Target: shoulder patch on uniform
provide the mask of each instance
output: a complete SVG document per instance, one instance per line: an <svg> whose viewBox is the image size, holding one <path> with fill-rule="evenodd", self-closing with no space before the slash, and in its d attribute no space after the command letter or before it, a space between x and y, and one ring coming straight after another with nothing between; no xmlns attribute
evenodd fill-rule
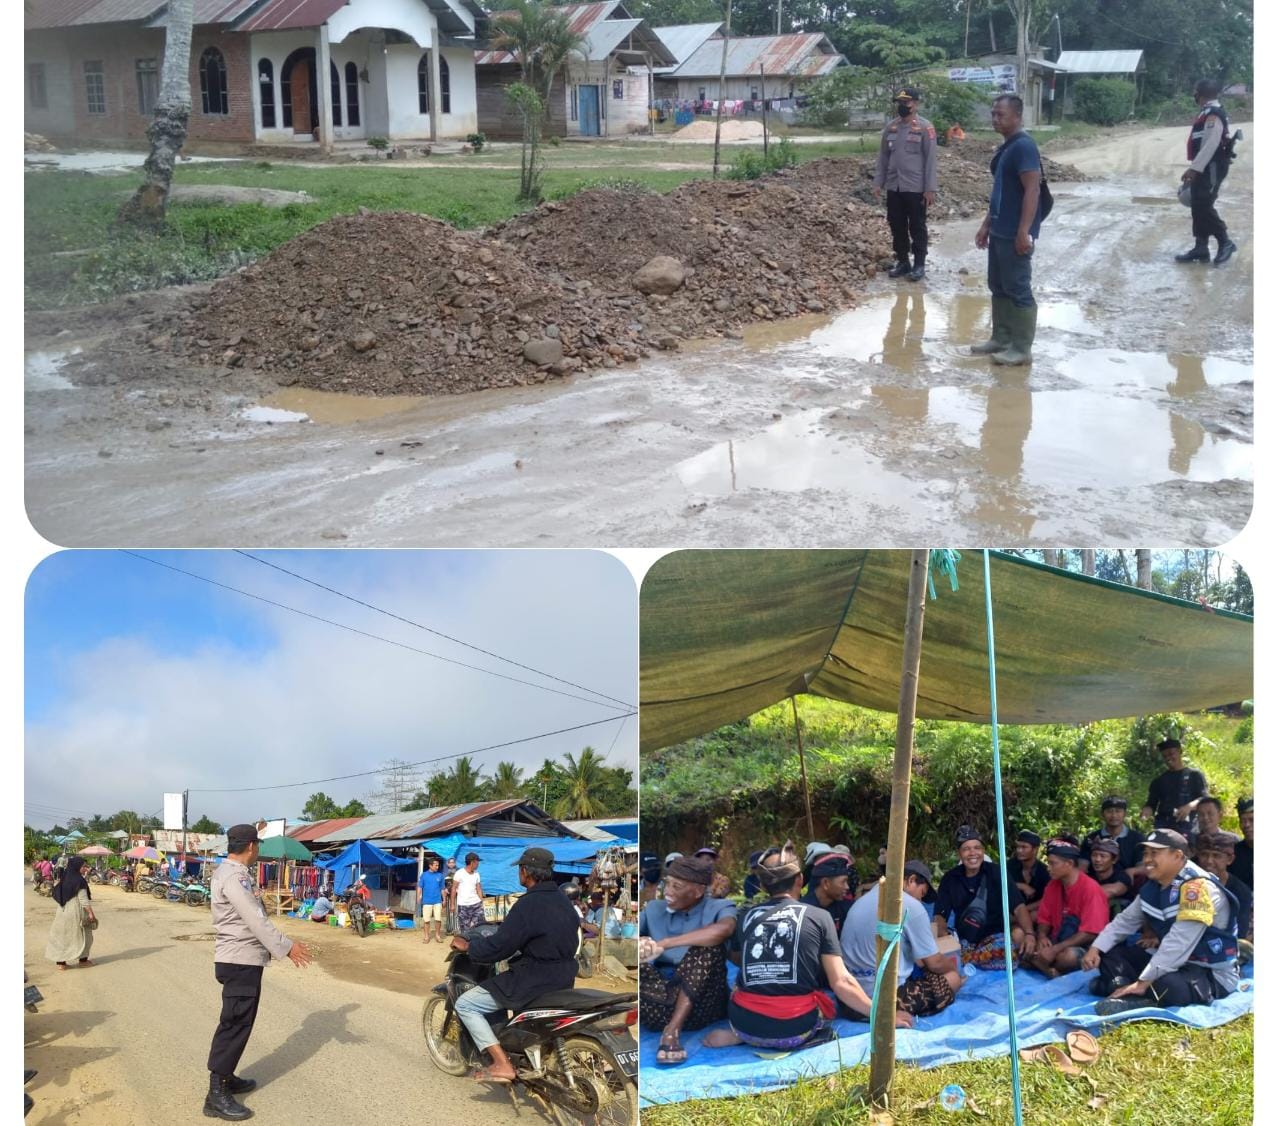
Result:
<svg viewBox="0 0 1280 1126"><path fill-rule="evenodd" d="M1197 878L1184 881L1180 888L1177 920L1211 925L1213 921L1214 911L1206 880Z"/></svg>

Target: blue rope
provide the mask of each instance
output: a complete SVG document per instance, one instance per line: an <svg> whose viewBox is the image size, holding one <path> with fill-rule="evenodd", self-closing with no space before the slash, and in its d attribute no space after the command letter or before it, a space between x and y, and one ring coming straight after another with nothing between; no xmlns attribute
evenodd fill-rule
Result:
<svg viewBox="0 0 1280 1126"><path fill-rule="evenodd" d="M960 553L952 549L931 549L929 553L927 572L928 593L931 600L936 600L937 596L933 576L935 571L947 579L953 592L958 591L959 583L957 565L960 558Z"/></svg>
<svg viewBox="0 0 1280 1126"><path fill-rule="evenodd" d="M998 854L1002 859L1006 854L1005 825L1000 760L994 628L989 549L983 549L984 578L993 754ZM1000 876L1004 931L1004 949L1015 1126L1021 1126L1023 1122L1013 972L1012 940L1010 918L1007 866L1002 862L997 865Z"/></svg>
<svg viewBox="0 0 1280 1126"><path fill-rule="evenodd" d="M872 1030L872 1041L874 1042L875 1019L878 1008L882 982L891 955L899 943L905 924L905 904L900 922L896 924L877 921L876 928L877 937L885 940L888 944L878 965L873 989L870 1019ZM893 994L896 1000L896 989Z"/></svg>

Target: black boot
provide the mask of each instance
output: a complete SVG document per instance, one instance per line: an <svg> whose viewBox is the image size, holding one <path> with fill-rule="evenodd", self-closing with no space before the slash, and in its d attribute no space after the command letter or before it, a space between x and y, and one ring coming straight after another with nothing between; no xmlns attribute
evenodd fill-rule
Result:
<svg viewBox="0 0 1280 1126"><path fill-rule="evenodd" d="M203 1108L203 1116L230 1121L241 1121L252 1117L253 1113L250 1109L238 1103L234 1098L229 1087L227 1079L211 1072L209 1090Z"/></svg>
<svg viewBox="0 0 1280 1126"><path fill-rule="evenodd" d="M889 277L896 278L904 276L910 273L911 267L905 259L900 259L887 272Z"/></svg>
<svg viewBox="0 0 1280 1126"><path fill-rule="evenodd" d="M233 1075L227 1081L228 1089L234 1094L243 1094L251 1091L256 1088L256 1080L249 1078L243 1078Z"/></svg>
<svg viewBox="0 0 1280 1126"><path fill-rule="evenodd" d="M1197 239L1193 248L1174 257L1176 262L1183 263L1210 261L1211 257L1208 248L1208 240Z"/></svg>
<svg viewBox="0 0 1280 1126"><path fill-rule="evenodd" d="M1224 264L1230 259L1237 249L1236 245L1228 238L1224 238L1219 241L1219 245L1217 253L1213 260L1214 266L1219 266Z"/></svg>
<svg viewBox="0 0 1280 1126"><path fill-rule="evenodd" d="M907 276L910 281L919 281L923 279L925 275L925 264L923 259L917 259L909 272Z"/></svg>

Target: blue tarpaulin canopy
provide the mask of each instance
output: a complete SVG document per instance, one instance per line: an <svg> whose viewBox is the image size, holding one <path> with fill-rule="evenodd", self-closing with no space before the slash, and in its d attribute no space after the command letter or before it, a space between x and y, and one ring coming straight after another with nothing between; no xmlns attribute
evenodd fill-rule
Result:
<svg viewBox="0 0 1280 1126"><path fill-rule="evenodd" d="M335 877L334 887L337 894L343 894L354 881L352 870L376 867L391 867L417 864L414 859L400 858L384 851L364 840L357 840L332 859L321 865L318 861L317 865L334 871Z"/></svg>
<svg viewBox="0 0 1280 1126"><path fill-rule="evenodd" d="M519 883L515 863L527 847L544 847L553 854L555 871L583 875L589 874L598 852L608 848L612 842L581 840L567 837L495 838L474 837L464 840L453 855L461 868L467 852L475 852L480 858L481 885L486 895L500 895L521 894L524 890Z"/></svg>

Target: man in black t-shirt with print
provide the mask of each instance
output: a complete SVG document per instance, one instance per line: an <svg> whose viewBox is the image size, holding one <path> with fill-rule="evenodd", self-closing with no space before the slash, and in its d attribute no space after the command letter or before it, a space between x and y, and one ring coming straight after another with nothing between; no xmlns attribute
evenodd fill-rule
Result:
<svg viewBox="0 0 1280 1126"><path fill-rule="evenodd" d="M1182 744L1178 738L1169 738L1158 744L1157 749L1165 759L1166 771L1151 781L1146 803L1140 813L1142 820L1154 816L1155 827L1159 829L1171 829L1185 837L1190 833L1193 818L1200 799L1208 795L1206 780L1200 771L1184 765Z"/></svg>

